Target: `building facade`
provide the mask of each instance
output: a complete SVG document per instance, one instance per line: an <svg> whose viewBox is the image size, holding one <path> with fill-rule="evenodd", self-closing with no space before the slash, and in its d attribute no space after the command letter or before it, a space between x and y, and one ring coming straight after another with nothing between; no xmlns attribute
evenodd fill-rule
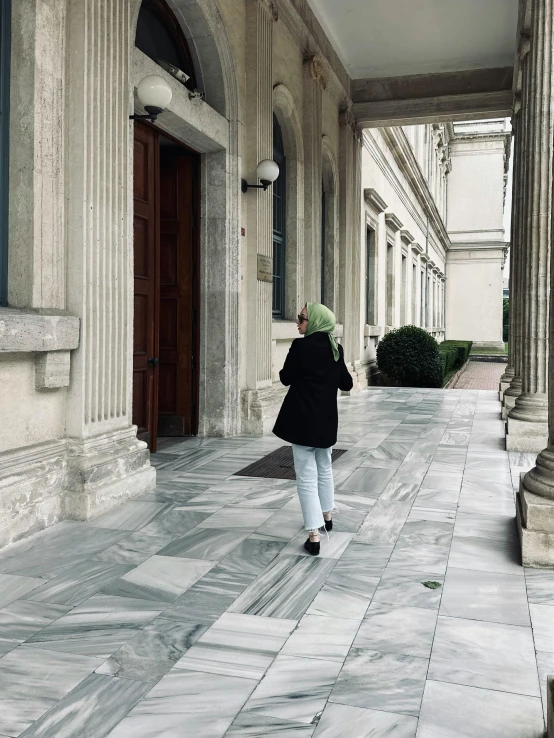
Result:
<svg viewBox="0 0 554 738"><path fill-rule="evenodd" d="M155 475L148 459L159 435L219 436L268 433L285 394L277 375L296 332L295 316L306 301L324 302L338 315L337 333L358 392L373 382L377 341L390 329L409 323L427 328L439 341L470 329L449 330L449 309L454 323L459 307L449 297L450 283L459 280L452 235L463 231L465 189L449 195L457 154L466 145L449 123L361 130L352 112L351 79L306 3L283 0L143 0L55 0L46 4L24 0L2 3L1 88L2 203L0 351L0 546L66 518L87 519L155 486ZM145 112L136 94L139 83L151 74L163 78L172 91L171 102L154 123L128 118ZM506 143L475 137L476 154L495 159L486 185L502 193ZM502 211L496 206L479 228L490 235L465 250L478 251L492 240L500 254ZM241 188L241 181L258 186L257 165L268 158L277 162L280 174L273 186ZM184 83L168 72L168 63L186 73ZM501 333L501 272L498 277L498 329ZM458 222L449 220L458 197ZM480 293L464 298L479 305Z"/></svg>

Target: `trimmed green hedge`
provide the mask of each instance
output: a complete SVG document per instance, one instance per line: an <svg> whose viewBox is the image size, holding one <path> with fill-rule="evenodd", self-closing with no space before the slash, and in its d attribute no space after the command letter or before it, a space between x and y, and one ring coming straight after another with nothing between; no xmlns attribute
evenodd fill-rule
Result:
<svg viewBox="0 0 554 738"><path fill-rule="evenodd" d="M380 370L387 378L397 385L408 387L442 387L446 377L461 368L469 358L472 345L472 341L445 341L440 344L426 331L415 326L405 326L388 333L379 343L377 349L377 363Z"/></svg>
<svg viewBox="0 0 554 738"><path fill-rule="evenodd" d="M442 387L442 371L441 356L438 343L428 332L415 326L405 326L387 333L377 346L377 363L380 370L388 379L401 386L408 387L421 387L438 388Z"/></svg>
<svg viewBox="0 0 554 738"><path fill-rule="evenodd" d="M443 376L443 382L449 374L458 370L464 366L469 357L472 346L472 341L445 341L438 345L441 356Z"/></svg>

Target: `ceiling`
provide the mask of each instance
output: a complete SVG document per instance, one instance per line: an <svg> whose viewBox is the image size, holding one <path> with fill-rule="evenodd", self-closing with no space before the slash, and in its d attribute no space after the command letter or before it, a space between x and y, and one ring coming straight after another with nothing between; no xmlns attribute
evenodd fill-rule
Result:
<svg viewBox="0 0 554 738"><path fill-rule="evenodd" d="M373 78L458 71L513 66L516 49L516 37L519 0L307 0L352 79Z"/></svg>

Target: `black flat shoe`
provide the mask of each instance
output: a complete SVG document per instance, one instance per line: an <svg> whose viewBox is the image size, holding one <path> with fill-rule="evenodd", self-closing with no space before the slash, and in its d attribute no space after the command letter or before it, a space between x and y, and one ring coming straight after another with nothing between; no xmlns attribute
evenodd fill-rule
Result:
<svg viewBox="0 0 554 738"><path fill-rule="evenodd" d="M318 540L317 542L311 541L309 537L304 544L305 550L309 553L314 556L319 555L320 551L320 543Z"/></svg>
<svg viewBox="0 0 554 738"><path fill-rule="evenodd" d="M328 531L332 530L333 526L333 521L332 519L330 520L325 520L325 529Z"/></svg>

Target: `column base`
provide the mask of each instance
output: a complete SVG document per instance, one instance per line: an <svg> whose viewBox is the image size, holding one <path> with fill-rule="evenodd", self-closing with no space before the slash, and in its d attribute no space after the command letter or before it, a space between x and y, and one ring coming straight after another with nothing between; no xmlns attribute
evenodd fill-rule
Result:
<svg viewBox="0 0 554 738"><path fill-rule="evenodd" d="M515 403L517 398L513 396L507 394L507 389L503 396L502 419L507 421L510 411L515 407Z"/></svg>
<svg viewBox="0 0 554 738"><path fill-rule="evenodd" d="M244 390L241 395L242 415L242 433L255 436L271 433L284 398L288 389L279 383L275 383L270 387L252 390Z"/></svg>
<svg viewBox="0 0 554 738"><path fill-rule="evenodd" d="M523 565L537 568L544 567L554 567L554 449L546 448L538 455L535 467L521 478L520 489L517 495L517 521L521 544Z"/></svg>
<svg viewBox="0 0 554 738"><path fill-rule="evenodd" d="M507 420L507 430L506 445L508 451L533 452L538 453L547 447L548 443L548 398L546 394L540 393L523 393L516 399L514 408L509 412Z"/></svg>
<svg viewBox="0 0 554 738"><path fill-rule="evenodd" d="M152 490L156 483L156 471L150 464L149 452L145 443L137 439L135 426L83 440L68 439L68 476L64 499L64 509L66 517L82 520L86 520L99 515L131 498Z"/></svg>
<svg viewBox="0 0 554 738"><path fill-rule="evenodd" d="M546 734L547 738L554 738L554 676L550 675L547 678L547 732Z"/></svg>

